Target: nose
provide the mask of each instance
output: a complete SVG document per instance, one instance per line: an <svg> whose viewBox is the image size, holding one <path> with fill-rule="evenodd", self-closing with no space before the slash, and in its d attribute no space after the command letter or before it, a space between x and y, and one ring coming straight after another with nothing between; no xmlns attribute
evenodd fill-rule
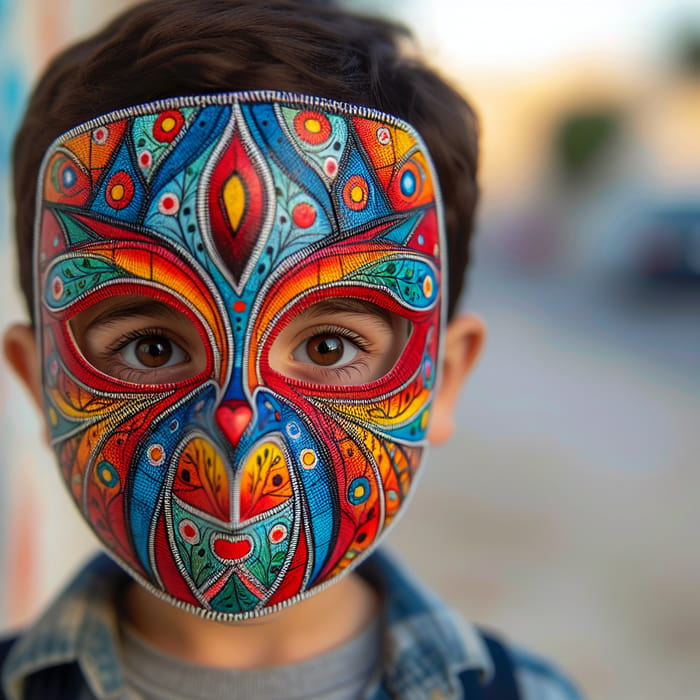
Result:
<svg viewBox="0 0 700 700"><path fill-rule="evenodd" d="M236 446L239 442L241 437L251 420L252 416L252 411L246 402L242 401L225 401L216 409L215 418L218 426L231 444Z"/></svg>

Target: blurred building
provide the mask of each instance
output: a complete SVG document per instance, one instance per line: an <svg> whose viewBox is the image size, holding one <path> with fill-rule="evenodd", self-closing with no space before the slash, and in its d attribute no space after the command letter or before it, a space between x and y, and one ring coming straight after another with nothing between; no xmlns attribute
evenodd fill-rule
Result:
<svg viewBox="0 0 700 700"><path fill-rule="evenodd" d="M487 83L477 80L466 80L477 103L488 106L483 115L485 164L483 174L484 202L481 219L485 253L517 264L594 275L630 271L645 258L639 247L649 243L644 237L645 224L653 212L697 204L700 185L700 79L687 73L656 67L646 70L591 64L563 65L533 81Z"/></svg>

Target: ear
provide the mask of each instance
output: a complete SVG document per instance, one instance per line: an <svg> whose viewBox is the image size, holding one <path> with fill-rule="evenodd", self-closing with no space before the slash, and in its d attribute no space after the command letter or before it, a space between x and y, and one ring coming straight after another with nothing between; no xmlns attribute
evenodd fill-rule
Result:
<svg viewBox="0 0 700 700"><path fill-rule="evenodd" d="M485 326L478 317L471 315L463 315L452 319L448 324L443 338L444 346L443 361L441 381L433 401L432 415L427 434L430 444L440 444L450 438L454 431L454 413L462 386L473 367L481 351L485 337Z"/></svg>
<svg viewBox="0 0 700 700"><path fill-rule="evenodd" d="M8 362L30 393L40 409L42 408L42 386L40 366L38 355L38 349L33 329L30 325L14 324L4 333L4 353Z"/></svg>

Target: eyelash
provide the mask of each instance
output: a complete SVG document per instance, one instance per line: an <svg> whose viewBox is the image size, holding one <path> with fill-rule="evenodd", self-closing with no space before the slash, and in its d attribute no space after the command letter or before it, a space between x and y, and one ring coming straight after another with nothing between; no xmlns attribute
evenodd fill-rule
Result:
<svg viewBox="0 0 700 700"><path fill-rule="evenodd" d="M157 384L159 375L153 374L162 371L157 368L140 368L130 367L119 360L119 355L123 349L136 340L153 336L163 336L182 349L183 342L175 339L172 333L163 328L155 327L149 327L127 332L115 341L107 346L100 356L106 364L104 370L107 374L117 377L122 381L138 383L149 383L148 378L152 375ZM187 355L186 350L182 351Z"/></svg>
<svg viewBox="0 0 700 700"><path fill-rule="evenodd" d="M347 328L329 324L325 324L314 328L307 332L299 344L307 342L317 336L330 335L336 335L354 344L359 350L368 355L372 355L371 342L362 336ZM319 380L331 379L336 380L340 378L351 379L353 374L357 374L369 368L369 364L365 358L355 359L351 363L338 367L330 367L314 366L314 372L318 375ZM316 384L317 380L310 383Z"/></svg>
<svg viewBox="0 0 700 700"><path fill-rule="evenodd" d="M369 369L369 365L365 360L361 359L351 364L348 364L340 367L330 368L317 367L316 371L324 377L341 378L351 379L354 374L362 373L360 371Z"/></svg>
<svg viewBox="0 0 700 700"><path fill-rule="evenodd" d="M168 339L182 349L184 345L171 332L161 327L148 327L129 331L105 347L100 358L107 363L106 369L107 373L119 372L123 381L137 381L142 382L144 377L157 370L144 368L142 369L125 366L119 361L119 355L123 349L133 342L143 338L155 336L161 336ZM298 345L305 343L317 336L330 335L335 335L356 346L360 352L368 356L373 355L372 342L348 328L331 324L324 324L308 330L300 341ZM312 383L345 379L350 380L356 375L369 368L369 364L366 357L359 356L355 358L348 364L338 367L330 367L314 366L314 371L318 378Z"/></svg>
<svg viewBox="0 0 700 700"><path fill-rule="evenodd" d="M325 325L312 329L301 342L307 342L316 336L329 335L337 335L349 341L355 345L361 350L371 355L371 343L365 338L345 327L330 325Z"/></svg>
<svg viewBox="0 0 700 700"><path fill-rule="evenodd" d="M162 328L153 327L130 331L121 336L121 337L106 347L103 358L108 359L113 355L117 354L132 342L146 337L161 336L167 338L181 347L182 343L175 340L169 332Z"/></svg>

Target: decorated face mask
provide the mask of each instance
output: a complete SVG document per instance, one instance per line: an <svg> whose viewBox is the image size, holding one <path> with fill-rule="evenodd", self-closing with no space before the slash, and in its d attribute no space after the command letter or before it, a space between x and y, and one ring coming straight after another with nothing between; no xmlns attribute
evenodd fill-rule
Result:
<svg viewBox="0 0 700 700"><path fill-rule="evenodd" d="M325 587L363 559L375 546L406 501L422 455L433 393L441 327L441 216L437 183L424 145L408 124L366 108L285 93L253 92L172 99L122 110L77 127L57 140L47 154L42 171L36 235L37 317L43 364L46 415L62 475L80 511L111 555L148 589L176 605L218 619L239 619L269 613Z"/></svg>

